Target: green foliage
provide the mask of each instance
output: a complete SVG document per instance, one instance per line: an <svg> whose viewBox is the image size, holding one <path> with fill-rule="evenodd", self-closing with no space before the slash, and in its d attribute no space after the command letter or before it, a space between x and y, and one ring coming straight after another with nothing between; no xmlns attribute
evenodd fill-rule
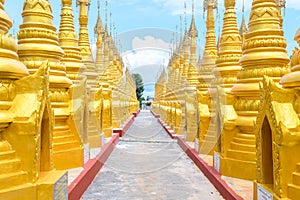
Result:
<svg viewBox="0 0 300 200"><path fill-rule="evenodd" d="M144 85L143 80L141 75L137 73L133 74L132 75L132 76L135 82L136 86L136 92L137 98L139 101L141 106L141 103L144 99L145 98L141 96L143 96L144 89Z"/></svg>

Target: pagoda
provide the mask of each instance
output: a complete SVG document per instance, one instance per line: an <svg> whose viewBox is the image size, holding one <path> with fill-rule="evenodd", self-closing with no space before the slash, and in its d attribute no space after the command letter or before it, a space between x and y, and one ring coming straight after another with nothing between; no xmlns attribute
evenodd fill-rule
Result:
<svg viewBox="0 0 300 200"><path fill-rule="evenodd" d="M228 146L224 150L224 154L220 158L220 171L222 175L252 180L257 178L256 169L257 165L256 145L258 142L254 129L254 125L259 112L259 108L261 104L260 95L259 82L263 80L263 76L267 76L276 83L280 82L281 77L288 73L290 69L288 65L289 61L286 49L286 43L281 26L280 15L278 7L274 0L254 0L252 6L249 23L249 28L248 33L244 35L245 39L242 49L242 55L240 62L242 69L238 74L237 79L237 83L232 87L231 92L234 97L233 110L230 111L232 117L224 121L223 135L227 137L226 143Z"/></svg>
<svg viewBox="0 0 300 200"><path fill-rule="evenodd" d="M53 143L54 167L57 169L67 169L79 167L83 166L83 146L74 121L70 107L71 103L71 99L69 98L70 86L74 83L67 77L65 65L61 62L60 62L65 53L59 45L59 41L55 28L52 23L52 9L48 0L25 0L22 16L23 16L23 22L20 26L20 30L18 34L18 44L19 48L18 52L20 59L27 67L30 73L34 74L45 61L50 68L49 77L49 96L51 103L51 107L55 120L52 137ZM62 2L65 4L68 2Z"/></svg>

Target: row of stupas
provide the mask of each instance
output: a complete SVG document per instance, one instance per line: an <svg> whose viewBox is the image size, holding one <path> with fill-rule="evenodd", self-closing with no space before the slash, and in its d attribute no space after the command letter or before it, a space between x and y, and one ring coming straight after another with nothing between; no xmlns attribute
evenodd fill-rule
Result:
<svg viewBox="0 0 300 200"><path fill-rule="evenodd" d="M95 61L92 55L88 32L88 12L89 0L77 0L76 4L80 7L79 22L79 40L75 32L74 18L72 8L72 0L61 0L61 21L58 33L53 25L52 8L48 0L24 0L22 15L23 19L18 36L18 45L8 33L13 24L4 8L5 0L0 0L0 77L1 81L0 122L0 199L54 199L67 199L66 193L68 178L66 170L74 168L82 167L89 158L89 148L100 148L105 138L111 137L114 128L119 128L139 107L135 91L135 83L128 70L125 71L121 58L111 33L108 33L108 29L103 27L99 11L98 21L95 28L95 32L98 38L97 45L97 55Z"/></svg>
<svg viewBox="0 0 300 200"><path fill-rule="evenodd" d="M282 28L283 19L281 11L285 1L267 0L253 0L247 29L243 15L242 24L238 29L235 7L236 0L224 0L225 9L222 33L217 44L214 23L215 14L214 10L217 6L217 0L204 0L204 10L207 14L206 23L207 30L205 47L202 58L196 61L195 44L197 33L193 12L191 27L184 33L180 42L169 63L168 70L163 70L155 86L155 100L153 104L153 111L160 115L164 121L172 127L176 134L184 136L187 141L195 142L195 149L201 154L212 155L215 168L221 175L254 181L254 200L262 196L274 199L300 199L300 157L298 153L300 148L299 68L299 48L295 49L290 61L286 48L286 42ZM295 35L295 39L300 45L300 30Z"/></svg>

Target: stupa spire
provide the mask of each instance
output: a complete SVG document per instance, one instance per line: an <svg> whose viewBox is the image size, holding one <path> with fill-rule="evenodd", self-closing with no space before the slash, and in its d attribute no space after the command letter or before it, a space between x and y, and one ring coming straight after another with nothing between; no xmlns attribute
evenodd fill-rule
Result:
<svg viewBox="0 0 300 200"><path fill-rule="evenodd" d="M94 32L97 37L97 41L96 45L97 47L96 60L96 68L99 74L101 75L105 71L105 67L103 51L103 39L105 31L105 30L102 23L100 9L100 0L98 0L98 16L96 26L95 24Z"/></svg>
<svg viewBox="0 0 300 200"><path fill-rule="evenodd" d="M60 24L59 35L59 43L62 49L64 50L65 54L63 58L62 57L61 62L65 64L67 73L67 75L73 82L77 79L78 73L79 73L81 69L82 71L84 66L83 67L82 59L78 45L77 38L74 27L74 17L72 7L72 0L62 0L61 20Z"/></svg>
<svg viewBox="0 0 300 200"><path fill-rule="evenodd" d="M90 0L77 0L77 7L78 5L80 6L79 19L80 30L79 31L79 46L81 54L83 58L83 60L86 60L90 58L91 56L91 51L89 39L88 26L88 11L87 13L88 8L90 5Z"/></svg>
<svg viewBox="0 0 300 200"><path fill-rule="evenodd" d="M245 20L245 5L244 0L243 0L242 15L242 21L240 26L239 33L242 39L242 43L244 40L244 34L246 34L248 30L247 31L247 26Z"/></svg>
<svg viewBox="0 0 300 200"><path fill-rule="evenodd" d="M200 67L200 73L199 80L200 84L198 89L203 92L207 90L214 76L213 77L212 71L215 66L215 62L217 55L216 37L215 28L215 24L214 11L217 7L217 1L215 0L205 0L204 3L204 12L207 12L206 27L207 28L206 35L206 41L202 59Z"/></svg>
<svg viewBox="0 0 300 200"><path fill-rule="evenodd" d="M92 0L77 0L77 5L81 6L80 7L79 18L79 23L80 27L79 32L79 46L83 61L86 66L86 69L83 74L87 76L87 83L89 88L92 88L97 89L98 87L98 74L96 70L91 50L89 38L88 27L88 12L90 5L90 1Z"/></svg>
<svg viewBox="0 0 300 200"><path fill-rule="evenodd" d="M101 15L101 5L100 0L98 0L98 13L97 20L96 24L94 28L94 33L97 35L101 34L99 33L104 33L105 30L102 22Z"/></svg>
<svg viewBox="0 0 300 200"><path fill-rule="evenodd" d="M214 74L216 78L213 85L218 85L225 89L228 93L231 89L231 88L236 82L237 73L240 71L241 67L239 63L242 53L241 45L242 47L242 41L238 30L236 14L235 9L235 4L236 4L235 0L224 0L225 8L223 27L221 36L220 41L220 46L218 54L218 57L216 61L216 67L214 70Z"/></svg>
<svg viewBox="0 0 300 200"><path fill-rule="evenodd" d="M190 65L188 71L188 80L190 85L196 87L196 86L198 82L197 61L197 43L196 39L198 36L198 31L195 23L194 8L194 0L192 2L192 16L190 28L188 34L190 38Z"/></svg>

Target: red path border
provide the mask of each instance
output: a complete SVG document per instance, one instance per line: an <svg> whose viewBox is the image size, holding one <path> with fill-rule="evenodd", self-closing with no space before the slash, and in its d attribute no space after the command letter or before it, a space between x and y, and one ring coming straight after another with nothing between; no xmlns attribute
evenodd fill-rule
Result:
<svg viewBox="0 0 300 200"><path fill-rule="evenodd" d="M178 145L182 148L182 149L193 161L196 165L210 181L225 199L236 200L243 200L243 198L238 195L234 190L230 188L227 184L222 178L220 174L212 167L210 166L204 161L199 156L195 149L191 148L186 142L184 138L178 137L177 140Z"/></svg>
<svg viewBox="0 0 300 200"><path fill-rule="evenodd" d="M220 174L212 167L207 164L203 159L199 157L199 155L194 148L190 147L182 137L175 136L173 131L171 131L169 127L160 119L160 116L151 111L151 112L154 116L154 117L158 118L158 121L166 131L172 139L177 139L178 144L182 149L190 158L195 164L203 173L215 187L225 199L236 200L243 200L243 198L241 197L231 188L228 185L222 178Z"/></svg>
<svg viewBox="0 0 300 200"><path fill-rule="evenodd" d="M92 182L99 171L103 166L106 161L113 150L115 146L118 142L119 141L119 137L118 135L114 135L110 141L102 147L102 149L100 153L94 159L90 159L84 166L84 169L76 179L69 185L68 190L68 199L71 200L76 200L80 199L83 194Z"/></svg>
<svg viewBox="0 0 300 200"><path fill-rule="evenodd" d="M122 129L117 129L116 133L108 143L103 146L100 153L95 158L90 160L84 165L84 169L76 179L69 185L68 190L68 196L69 200L79 200L89 186L92 182L97 174L103 166L118 143L119 142L119 138L123 136L130 127L134 121L135 117L141 112L139 111L133 113L133 115L127 122L127 124ZM177 139L177 143L183 150L193 161L197 166L216 188L225 199L236 200L242 200L243 198L238 195L235 191L233 191L221 177L221 176L214 168L210 166L199 157L198 153L194 149L189 146L183 138L175 136L173 131L160 119L160 116L151 111L151 112L158 120L158 121L166 131L172 139Z"/></svg>
<svg viewBox="0 0 300 200"><path fill-rule="evenodd" d="M95 177L103 166L118 143L119 142L119 138L123 136L130 127L139 113L141 111L137 111L130 117L125 126L120 129L116 129L116 131L114 131L115 135L113 135L110 141L101 148L101 152L94 159L90 159L84 166L83 170L80 174L68 187L68 199L71 200L79 200L89 186L91 184Z"/></svg>

